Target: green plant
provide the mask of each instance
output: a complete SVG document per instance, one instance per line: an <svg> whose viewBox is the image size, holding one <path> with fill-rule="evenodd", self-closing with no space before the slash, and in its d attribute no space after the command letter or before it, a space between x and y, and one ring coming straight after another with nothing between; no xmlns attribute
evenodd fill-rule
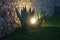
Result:
<svg viewBox="0 0 60 40"><path fill-rule="evenodd" d="M28 32L30 28L29 19L31 17L34 15L34 9L32 12L30 7L29 13L26 8L27 7L23 7L23 9L21 11L21 16L17 9L16 8L16 13L18 17L21 22L22 27L21 25L21 31Z"/></svg>
<svg viewBox="0 0 60 40"><path fill-rule="evenodd" d="M21 22L21 26L22 24L21 29L22 31L27 32L29 31L30 27L31 26L29 22L31 21L29 21L31 17L33 17L35 14L35 10L33 9L32 11L30 7L29 11L27 11L26 7L23 7L22 11L21 9L21 14L19 13L17 9L16 8L16 13L18 17ZM35 25L41 27L42 22L46 19L48 15L45 15L45 12L43 10L40 14L41 18L39 18L39 13L37 13L38 19L36 23L38 23Z"/></svg>

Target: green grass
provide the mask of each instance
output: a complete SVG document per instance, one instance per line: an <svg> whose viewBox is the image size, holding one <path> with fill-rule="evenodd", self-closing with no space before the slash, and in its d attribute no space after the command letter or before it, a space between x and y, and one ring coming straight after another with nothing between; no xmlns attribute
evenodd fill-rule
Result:
<svg viewBox="0 0 60 40"><path fill-rule="evenodd" d="M55 26L60 26L60 14L57 14L50 17L51 18L46 19L45 23L42 25L48 26L52 26L50 25Z"/></svg>
<svg viewBox="0 0 60 40"><path fill-rule="evenodd" d="M32 30L32 31L28 33L16 32L11 33L11 34L4 38L4 40L60 40L60 27L45 27L41 28L39 30L35 31Z"/></svg>

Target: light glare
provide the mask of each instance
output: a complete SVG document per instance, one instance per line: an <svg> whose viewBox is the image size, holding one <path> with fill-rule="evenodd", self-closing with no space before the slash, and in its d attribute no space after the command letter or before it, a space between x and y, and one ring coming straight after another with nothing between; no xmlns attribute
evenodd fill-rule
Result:
<svg viewBox="0 0 60 40"><path fill-rule="evenodd" d="M32 24L36 23L37 20L34 18L32 18L31 21Z"/></svg>

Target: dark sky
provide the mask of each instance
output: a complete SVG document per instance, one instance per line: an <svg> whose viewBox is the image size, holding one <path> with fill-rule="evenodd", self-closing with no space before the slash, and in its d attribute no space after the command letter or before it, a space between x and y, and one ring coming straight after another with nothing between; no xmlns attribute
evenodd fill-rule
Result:
<svg viewBox="0 0 60 40"><path fill-rule="evenodd" d="M60 0L56 0L56 6L59 6L60 8Z"/></svg>

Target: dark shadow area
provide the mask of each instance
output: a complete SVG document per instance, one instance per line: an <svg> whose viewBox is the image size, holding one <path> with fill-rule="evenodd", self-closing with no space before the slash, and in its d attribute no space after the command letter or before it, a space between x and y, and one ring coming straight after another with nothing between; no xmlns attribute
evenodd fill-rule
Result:
<svg viewBox="0 0 60 40"><path fill-rule="evenodd" d="M16 32L14 32L2 39L7 40L60 40L60 27L41 27L40 29L35 31L33 30L32 30L28 33Z"/></svg>
<svg viewBox="0 0 60 40"><path fill-rule="evenodd" d="M55 10L55 14L60 14L60 7L57 7L56 5Z"/></svg>

